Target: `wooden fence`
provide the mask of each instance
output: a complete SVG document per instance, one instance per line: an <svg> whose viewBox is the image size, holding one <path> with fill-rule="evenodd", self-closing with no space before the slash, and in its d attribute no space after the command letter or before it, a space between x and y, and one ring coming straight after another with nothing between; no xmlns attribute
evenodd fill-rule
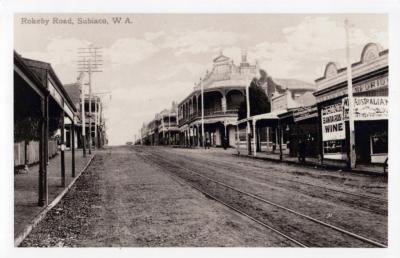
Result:
<svg viewBox="0 0 400 258"><path fill-rule="evenodd" d="M39 142L37 141L29 141L26 147L26 154L28 155L25 155L25 142L20 142L14 143L14 167L22 166L26 164L29 165L34 164L39 162ZM53 157L57 154L58 150L57 140L49 140L48 145L49 158ZM25 163L25 159L26 157L26 161Z"/></svg>

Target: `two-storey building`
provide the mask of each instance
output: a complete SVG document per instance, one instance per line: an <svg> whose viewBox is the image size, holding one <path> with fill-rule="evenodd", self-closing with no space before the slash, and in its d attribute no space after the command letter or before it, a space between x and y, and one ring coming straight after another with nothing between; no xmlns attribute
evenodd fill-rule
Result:
<svg viewBox="0 0 400 258"><path fill-rule="evenodd" d="M242 54L241 63L237 65L228 57L224 56L221 51L220 55L213 60L213 67L211 71L207 71L203 78L196 84L192 92L182 101L178 104L178 124L180 131L180 141L181 145L190 146L201 146L203 141L203 136L205 142L209 142L211 146L221 146L224 139L231 146L235 146L236 142L236 124L239 106L245 98L245 89L250 83L252 79L258 75L258 67L257 63L251 64L247 61L247 57L245 53ZM203 87L204 109L204 123L202 120L202 89ZM204 124L204 137L202 134L202 124Z"/></svg>
<svg viewBox="0 0 400 258"><path fill-rule="evenodd" d="M92 146L103 147L107 142L106 126L104 117L103 108L103 103L101 97L94 94L89 101L89 97L86 93L84 96L85 128L85 135L86 143L89 144L89 129L91 129ZM81 87L80 83L72 83L70 84L65 84L64 87L68 93L72 100L77 110L78 110L77 115L79 117L77 130L79 130L79 136L82 131L82 104ZM65 136L67 140L67 148L69 148L71 139L70 138L71 133L70 128L70 124L67 120L66 125L66 129ZM76 145L80 148L82 148L82 137L75 139ZM91 103L91 112L89 112L89 102Z"/></svg>
<svg viewBox="0 0 400 258"><path fill-rule="evenodd" d="M177 145L179 140L179 129L177 123L177 106L176 102L173 102L171 108L169 109L165 109L158 114L158 128L159 140L158 144L163 145Z"/></svg>

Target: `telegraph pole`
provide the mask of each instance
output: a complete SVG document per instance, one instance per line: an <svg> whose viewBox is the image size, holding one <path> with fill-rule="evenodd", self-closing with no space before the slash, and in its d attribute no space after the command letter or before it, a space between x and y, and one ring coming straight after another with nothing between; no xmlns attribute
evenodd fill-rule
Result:
<svg viewBox="0 0 400 258"><path fill-rule="evenodd" d="M81 92L81 112L82 130L82 143L83 147L82 149L83 153L83 157L86 157L86 138L85 133L86 129L85 113L85 83L83 83L83 79L84 73L82 72L81 71L78 77L78 83L80 84Z"/></svg>
<svg viewBox="0 0 400 258"><path fill-rule="evenodd" d="M88 48L79 48L78 53L80 58L81 58L78 62L78 71L88 73L89 99L88 97L89 107L89 128L88 126L89 132L89 154L91 154L92 142L92 85L92 73L97 72L101 72L100 67L102 65L101 54L101 48L95 46L91 44Z"/></svg>
<svg viewBox="0 0 400 258"><path fill-rule="evenodd" d="M246 134L246 138L248 150L248 154L251 155L251 141L250 132L251 134L250 125L250 120L249 122L250 116L250 105L249 90L249 86L247 83L246 88L246 101L247 117Z"/></svg>
<svg viewBox="0 0 400 258"><path fill-rule="evenodd" d="M354 110L353 88L352 85L352 71L350 58L349 27L349 23L347 19L345 19L346 41L346 50L347 72L347 84L348 98L349 110L348 115L349 119L349 167L350 169L354 169L356 165L355 141Z"/></svg>
<svg viewBox="0 0 400 258"><path fill-rule="evenodd" d="M95 147L98 147L97 129L98 127L98 106L97 97L95 97L94 102L95 103L94 116L95 128L94 130L95 134L94 132L95 137L94 142Z"/></svg>
<svg viewBox="0 0 400 258"><path fill-rule="evenodd" d="M91 79L91 60L89 57L88 69L89 79L88 84L89 82L89 155L91 155L92 141L92 126L91 122L92 112L92 105L91 98L92 94Z"/></svg>
<svg viewBox="0 0 400 258"><path fill-rule="evenodd" d="M206 148L205 143L205 138L204 121L204 86L201 78L200 77L201 94L201 118L202 134L202 143L204 148Z"/></svg>

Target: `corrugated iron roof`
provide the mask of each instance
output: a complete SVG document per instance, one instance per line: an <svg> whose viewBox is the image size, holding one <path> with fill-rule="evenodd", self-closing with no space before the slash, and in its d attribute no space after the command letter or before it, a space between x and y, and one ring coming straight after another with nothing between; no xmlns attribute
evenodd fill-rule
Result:
<svg viewBox="0 0 400 258"><path fill-rule="evenodd" d="M64 87L71 99L75 105L75 106L80 104L80 100L81 94L80 85L77 83L72 83L70 84L64 84Z"/></svg>
<svg viewBox="0 0 400 258"><path fill-rule="evenodd" d="M275 79L274 77L273 81L277 84L283 88L281 89L287 89L291 90L296 89L305 89L316 90L316 85L306 82L296 79Z"/></svg>

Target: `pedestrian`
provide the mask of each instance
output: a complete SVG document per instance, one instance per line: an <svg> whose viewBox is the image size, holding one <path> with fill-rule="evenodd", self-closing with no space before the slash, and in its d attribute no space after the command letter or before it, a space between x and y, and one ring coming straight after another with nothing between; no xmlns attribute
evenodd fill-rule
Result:
<svg viewBox="0 0 400 258"><path fill-rule="evenodd" d="M228 146L228 140L226 136L224 136L223 142L223 146L224 150L226 150Z"/></svg>
<svg viewBox="0 0 400 258"><path fill-rule="evenodd" d="M299 139L298 146L298 158L300 163L305 163L305 157L306 145L304 140L303 139Z"/></svg>
<svg viewBox="0 0 400 258"><path fill-rule="evenodd" d="M206 150L208 148L209 150L210 146L210 140L207 136L206 139Z"/></svg>

